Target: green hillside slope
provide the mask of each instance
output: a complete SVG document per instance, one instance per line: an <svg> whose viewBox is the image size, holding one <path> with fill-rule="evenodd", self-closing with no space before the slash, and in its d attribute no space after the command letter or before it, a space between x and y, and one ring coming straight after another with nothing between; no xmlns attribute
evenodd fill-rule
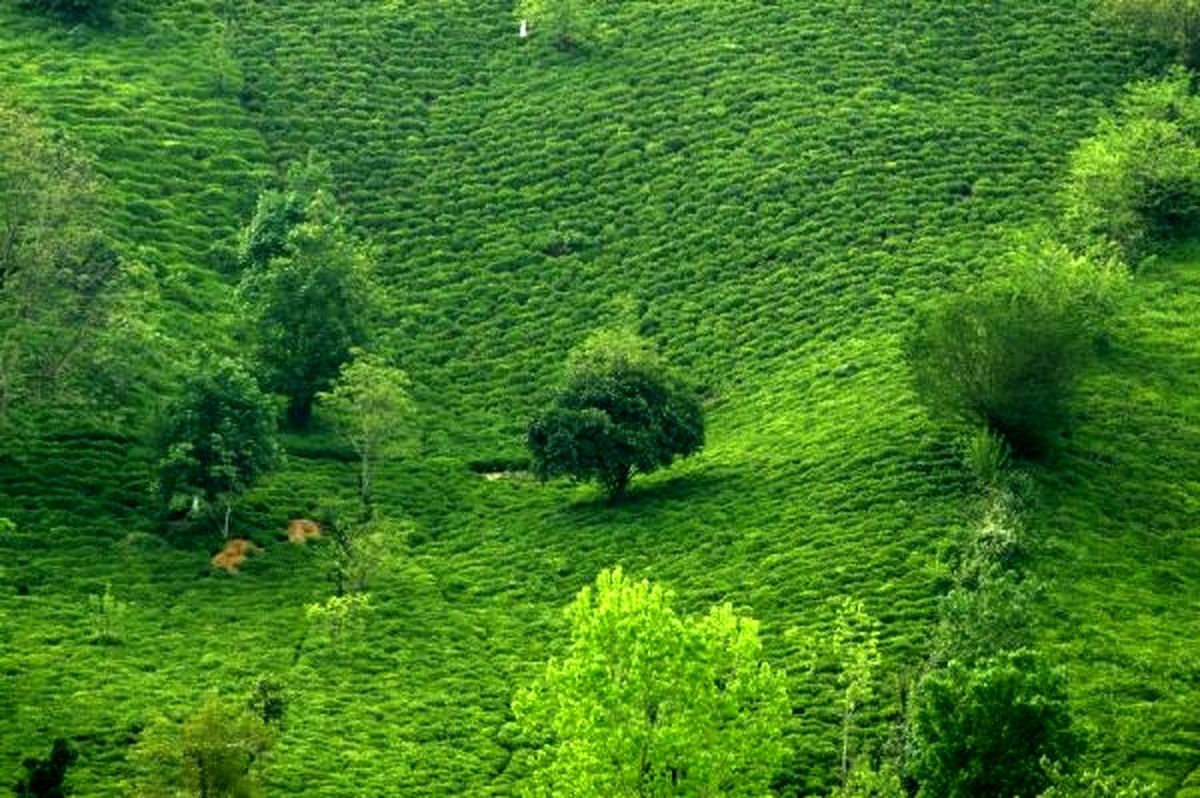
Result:
<svg viewBox="0 0 1200 798"><path fill-rule="evenodd" d="M314 147L333 161L339 194L358 228L380 245L396 351L413 378L422 413L420 450L383 473L376 494L389 511L413 520L403 560L372 591L377 608L364 634L331 651L304 621L304 605L329 594L317 554L278 542L289 518L312 514L323 497L353 492L354 471L321 434L291 439L288 465L251 495L239 528L266 547L236 578L211 573L206 545L158 541L140 428L100 437L83 422L33 440L6 437L0 448L0 512L20 525L0 546L0 778L59 734L76 739L82 756L71 777L77 795L121 795L129 746L155 711L185 717L209 690L240 696L260 672L278 674L293 690L287 726L266 768L270 795L509 795L524 766L511 727L510 696L564 640L563 605L602 568L617 564L670 586L689 612L726 600L759 619L770 660L787 670L795 709L783 795L831 787L839 746L833 674L807 672L807 637L829 629L839 596L859 597L884 624L885 669L863 742L887 741L900 708L898 680L922 664L945 577L938 550L971 517L973 496L947 433L931 425L916 406L899 359L901 330L916 303L987 272L1008 231L1046 218L1065 157L1142 61L1091 24L1088 1L735 3L716 0L611 3L600 40L574 56L518 40L511 2L337 0L139 0L113 33L68 32L8 5L0 6L0 87L95 152L108 183L112 232L160 278L154 318L180 357L201 341L223 341L234 307L222 255L270 174ZM1111 374L1090 380L1076 430L1059 459L1036 476L1043 489L1030 520L1035 569L1046 581L1039 634L1070 668L1077 706L1095 730L1098 762L1156 779L1172 795L1200 764L1200 730L1190 709L1200 696L1197 549L1195 371L1188 333L1200 294L1183 257L1138 279L1136 309L1114 337ZM520 457L525 420L555 380L566 349L631 308L654 343L703 382L709 400L710 442L702 456L635 484L630 502L610 508L590 489L473 474L470 462ZM86 601L106 585L131 604L123 645L88 645Z"/></svg>

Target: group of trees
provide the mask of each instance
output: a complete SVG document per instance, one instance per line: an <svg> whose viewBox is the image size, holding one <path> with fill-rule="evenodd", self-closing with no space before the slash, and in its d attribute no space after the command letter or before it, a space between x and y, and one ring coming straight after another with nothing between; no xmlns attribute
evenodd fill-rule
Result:
<svg viewBox="0 0 1200 798"><path fill-rule="evenodd" d="M1177 67L1167 77L1133 84L1115 112L1102 120L1095 135L1082 142L1071 157L1063 188L1057 240L1014 247L1006 262L970 290L945 298L922 311L905 347L918 395L936 417L979 424L1004 437L1017 455L1034 456L1047 452L1066 422L1074 388L1104 338L1105 324L1118 309L1129 273L1166 242L1194 231L1200 220L1200 99L1193 92L1193 75Z"/></svg>
<svg viewBox="0 0 1200 798"><path fill-rule="evenodd" d="M246 333L253 355L248 363L211 354L195 365L177 399L167 408L160 433L159 489L166 509L210 516L227 537L235 499L280 461L276 434L281 404L291 429L306 429L319 396L328 407L330 420L360 456L360 497L368 505L373 465L388 454L410 420L406 375L382 356L365 349L373 327L372 259L369 249L350 234L331 192L332 177L327 164L310 155L307 161L289 169L286 189L264 191L240 240L239 253L243 271L239 292L246 310Z"/></svg>
<svg viewBox="0 0 1200 798"><path fill-rule="evenodd" d="M526 751L522 794L533 797L756 796L768 794L789 754L784 734L793 712L787 689L789 678L766 663L756 623L723 604L699 619L677 615L670 592L648 582L631 580L619 568L601 573L566 609L572 635L566 654L549 662L540 677L514 697L513 708ZM914 791L922 798L970 798L994 796L1106 796L1093 788L1105 778L1070 774L1083 740L1072 722L1063 674L1026 650L1009 651L968 664L957 661L927 673L918 686L909 714L902 760L879 768L868 755L851 763L848 742L855 714L873 699L877 654L873 623L859 604L839 612L829 647L837 661L844 702L840 798L904 798ZM1114 789L1133 789L1113 780Z"/></svg>

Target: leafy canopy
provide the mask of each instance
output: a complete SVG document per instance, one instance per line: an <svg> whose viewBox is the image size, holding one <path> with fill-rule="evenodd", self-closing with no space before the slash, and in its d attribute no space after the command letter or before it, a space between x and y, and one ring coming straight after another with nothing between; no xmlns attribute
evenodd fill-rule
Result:
<svg viewBox="0 0 1200 798"><path fill-rule="evenodd" d="M1102 14L1115 24L1133 35L1169 48L1189 67L1200 66L1200 0L1103 0L1100 6Z"/></svg>
<svg viewBox="0 0 1200 798"><path fill-rule="evenodd" d="M1134 84L1121 104L1118 113L1101 121L1097 133L1080 144L1072 156L1063 195L1065 229L1078 243L1111 242L1131 261L1147 253L1156 243L1191 231L1200 219L1200 99L1191 93L1191 74L1178 68L1165 79Z"/></svg>
<svg viewBox="0 0 1200 798"><path fill-rule="evenodd" d="M147 728L131 753L131 759L138 772L135 794L142 796L204 796L208 798L248 798L264 794L254 765L272 748L274 736L270 728L260 719L240 706L213 695L207 698L199 711L180 726L164 718L158 718Z"/></svg>
<svg viewBox="0 0 1200 798"><path fill-rule="evenodd" d="M571 798L621 798L625 796L761 796L769 793L769 784L787 752L781 735L790 711L784 676L765 663L756 621L735 615L730 605L717 606L701 619L680 618L671 607L671 595L658 586L629 580L619 568L599 574L593 587L585 587L567 610L572 639L566 657L550 661L538 682L515 697L514 708L519 724L532 736L547 743L536 755L533 775L523 786L524 796Z"/></svg>
<svg viewBox="0 0 1200 798"><path fill-rule="evenodd" d="M927 675L919 688L912 724L914 743L912 773L920 784L919 798L974 798L978 796L1036 796L1050 784L1043 763L1067 763L1080 751L1081 741L1072 728L1064 676L1044 665L1026 650L996 657L973 669L957 662Z"/></svg>
<svg viewBox="0 0 1200 798"><path fill-rule="evenodd" d="M159 483L162 498L167 507L185 505L198 498L221 520L223 532L228 536L229 520L235 498L278 462L279 450L276 441L276 408L241 364L227 357L204 363L186 378L180 396L168 409L160 440Z"/></svg>
<svg viewBox="0 0 1200 798"><path fill-rule="evenodd" d="M547 409L532 420L527 439L535 472L543 479L566 475L579 480L598 481L614 500L624 494L633 472L646 473L671 464L676 457L694 454L704 444L704 414L701 399L650 350L642 339L627 332L604 332L592 336L568 358L566 381Z"/></svg>
<svg viewBox="0 0 1200 798"><path fill-rule="evenodd" d="M121 260L96 227L99 210L97 183L91 166L64 139L45 130L33 118L0 102L0 417L12 406L63 395L64 387L96 379L95 370L82 368L106 327L123 274Z"/></svg>
<svg viewBox="0 0 1200 798"><path fill-rule="evenodd" d="M241 286L257 341L257 357L266 389L286 397L288 404L288 420L294 428L307 426L316 394L329 388L344 363L350 359L353 350L367 341L372 303L371 263L367 252L351 239L344 227L331 194L319 189L306 210L305 220L289 231L285 254L272 258L264 267L248 270Z"/></svg>
<svg viewBox="0 0 1200 798"><path fill-rule="evenodd" d="M370 504L372 478L375 468L408 437L411 428L413 407L407 388L409 381L404 371L392 365L382 356L357 349L352 351L353 360L343 366L337 382L331 391L318 395L319 402L328 412L342 437L352 446L360 458L360 498L364 506Z"/></svg>
<svg viewBox="0 0 1200 798"><path fill-rule="evenodd" d="M919 397L935 417L981 424L1005 437L1016 454L1036 455L1045 451L1066 420L1068 405L1078 378L1090 360L1094 341L1108 315L1113 311L1126 278L1124 268L1113 262L1099 263L1070 253L1060 245L1044 244L1015 250L997 274L966 291L946 298L921 312L904 346Z"/></svg>

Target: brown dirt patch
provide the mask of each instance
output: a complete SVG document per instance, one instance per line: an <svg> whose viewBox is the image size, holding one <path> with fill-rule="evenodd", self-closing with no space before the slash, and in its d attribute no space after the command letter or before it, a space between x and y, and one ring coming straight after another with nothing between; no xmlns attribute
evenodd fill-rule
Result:
<svg viewBox="0 0 1200 798"><path fill-rule="evenodd" d="M212 565L231 574L236 573L249 555L260 552L262 550L246 539L235 538L228 541L220 552L213 556Z"/></svg>

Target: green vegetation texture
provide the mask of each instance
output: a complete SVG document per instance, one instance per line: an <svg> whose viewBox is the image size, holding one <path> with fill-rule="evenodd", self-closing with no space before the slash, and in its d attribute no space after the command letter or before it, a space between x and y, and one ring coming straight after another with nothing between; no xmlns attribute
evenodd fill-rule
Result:
<svg viewBox="0 0 1200 798"><path fill-rule="evenodd" d="M269 795L509 795L522 773L510 700L569 639L563 606L602 569L616 565L674 590L683 613L726 602L759 620L766 658L786 673L794 711L785 736L793 751L781 778L793 795L832 787L840 753L836 674L808 671L808 640L831 629L840 597L859 598L882 624L880 697L863 712L865 746L886 741L900 712L898 679L921 667L948 573L938 555L975 512L975 495L948 433L925 419L908 385L899 342L917 304L987 274L1011 230L1048 219L1068 154L1127 83L1159 63L1094 26L1085 0L728 2L715 0L613 3L596 38L575 54L519 40L511 3L492 0L245 0L130 0L109 31L93 32L0 4L0 92L71 134L104 174L109 232L157 277L148 315L164 345L145 354L143 407L176 389L181 362L202 343L235 351L234 241L260 190L313 147L333 161L338 193L358 230L379 245L395 357L410 376L422 420L415 452L387 463L373 482L375 504L413 522L397 567L376 580L367 627L332 648L306 623L304 607L332 592L318 552L279 542L289 518L314 515L323 497L355 495L357 462L326 428L288 438L289 461L243 500L236 528L266 548L233 577L210 568L215 541L159 538L144 420L55 418L37 440L5 434L0 444L0 513L19 525L0 539L0 782L17 780L20 760L66 736L80 751L68 778L77 795L121 795L130 745L154 713L189 718L211 690L244 701L259 673L276 674L293 689L286 724L265 768ZM1038 636L1071 673L1071 697L1093 733L1097 763L1156 780L1168 795L1200 789L1200 579L1199 575L1200 373L1198 252L1183 252L1144 270L1099 375L1085 379L1080 414L1029 515L1035 570L1044 580ZM516 462L530 414L548 399L566 352L597 327L629 316L677 367L706 376L707 444L701 455L635 483L628 501L610 507L594 488L477 475L470 464ZM119 644L90 644L87 600L108 585L128 607Z"/></svg>

